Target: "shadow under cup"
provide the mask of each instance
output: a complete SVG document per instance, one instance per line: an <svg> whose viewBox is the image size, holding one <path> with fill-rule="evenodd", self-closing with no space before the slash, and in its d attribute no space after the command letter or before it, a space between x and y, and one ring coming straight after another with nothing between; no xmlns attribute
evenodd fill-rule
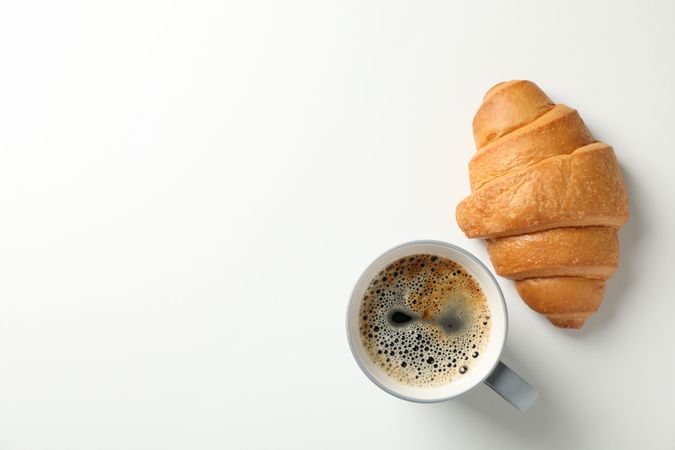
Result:
<svg viewBox="0 0 675 450"><path fill-rule="evenodd" d="M491 273L478 259L466 251L454 245L438 241L415 241L400 245L388 251L374 261L361 276L352 293L347 313L347 331L350 347L357 362L367 376L382 389L399 398L416 402L437 402L447 400L462 394L484 381L497 366L505 343L508 322L505 302L500 287ZM486 297L490 309L491 329L487 345L476 365L460 378L445 385L429 387L421 387L402 384L389 376L370 359L359 334L359 313L362 300L371 280L377 276L381 270L401 258L417 254L428 254L446 258L459 263L479 283Z"/></svg>

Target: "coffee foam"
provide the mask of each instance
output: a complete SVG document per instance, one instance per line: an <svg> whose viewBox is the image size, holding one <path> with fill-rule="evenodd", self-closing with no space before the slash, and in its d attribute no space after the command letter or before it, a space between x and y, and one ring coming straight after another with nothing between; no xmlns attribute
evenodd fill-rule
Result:
<svg viewBox="0 0 675 450"><path fill-rule="evenodd" d="M490 312L486 297L477 281L459 264L446 258L425 254L418 254L399 259L382 270L371 282L366 290L360 307L359 320L361 340L373 362L400 383L413 386L436 386L449 383L469 372L478 362L487 345L491 329Z"/></svg>

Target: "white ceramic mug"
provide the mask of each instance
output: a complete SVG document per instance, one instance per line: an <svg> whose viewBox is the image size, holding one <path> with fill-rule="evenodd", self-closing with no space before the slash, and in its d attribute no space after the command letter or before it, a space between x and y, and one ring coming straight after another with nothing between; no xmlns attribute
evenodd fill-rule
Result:
<svg viewBox="0 0 675 450"><path fill-rule="evenodd" d="M496 280L487 267L474 256L462 248L441 241L414 241L394 247L375 260L365 271L358 281L352 293L347 314L347 331L349 343L353 354L358 364L366 375L378 386L387 392L402 399L417 402L437 402L451 399L465 393L483 381L515 407L524 412L536 401L537 393L529 384L500 360L507 334L508 318L505 301L501 290ZM489 305L492 323L490 338L479 362L472 370L458 380L437 387L418 387L401 384L389 376L371 361L363 345L359 332L359 310L365 292L371 280L382 270L390 264L401 258L417 254L429 254L447 258L460 264L475 278L483 290Z"/></svg>

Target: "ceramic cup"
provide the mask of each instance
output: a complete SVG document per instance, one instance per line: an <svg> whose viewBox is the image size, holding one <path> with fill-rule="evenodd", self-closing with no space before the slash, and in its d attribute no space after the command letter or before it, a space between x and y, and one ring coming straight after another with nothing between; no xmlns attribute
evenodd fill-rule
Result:
<svg viewBox="0 0 675 450"><path fill-rule="evenodd" d="M347 312L347 332L350 348L358 364L369 379L388 393L405 400L425 403L445 401L462 395L481 383L484 382L520 411L526 411L535 401L537 393L527 382L500 360L507 336L508 318L506 304L501 290L494 276L482 262L466 250L448 243L437 241L413 241L394 247L375 260L362 274L352 293ZM490 338L478 364L459 379L444 385L432 387L418 387L402 384L390 377L370 360L359 334L359 312L362 299L371 280L384 268L398 259L415 254L431 254L450 259L460 264L477 280L483 290L489 304L492 324Z"/></svg>

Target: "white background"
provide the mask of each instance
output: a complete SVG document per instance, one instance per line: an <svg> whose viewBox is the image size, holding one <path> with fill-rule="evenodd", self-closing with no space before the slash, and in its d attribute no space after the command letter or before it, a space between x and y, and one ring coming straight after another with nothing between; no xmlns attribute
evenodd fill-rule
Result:
<svg viewBox="0 0 675 450"><path fill-rule="evenodd" d="M0 6L0 449L183 449L514 448L675 448L675 302L673 298L674 205L675 4L671 2L398 2L394 1L304 2L55 2L7 1ZM621 262L598 313L579 331L558 330L518 299L511 281L501 279L512 319L504 359L541 391L537 405L522 415L482 385L457 401L420 406L390 397L367 380L352 359L345 336L344 317L350 290L363 269L385 249L411 239L434 238L462 245L489 263L482 242L466 240L454 221L454 207L469 192L467 164L474 149L470 123L485 91L496 82L517 78L533 79L555 100L577 108L596 137L614 145L629 188L631 219L621 231Z"/></svg>

